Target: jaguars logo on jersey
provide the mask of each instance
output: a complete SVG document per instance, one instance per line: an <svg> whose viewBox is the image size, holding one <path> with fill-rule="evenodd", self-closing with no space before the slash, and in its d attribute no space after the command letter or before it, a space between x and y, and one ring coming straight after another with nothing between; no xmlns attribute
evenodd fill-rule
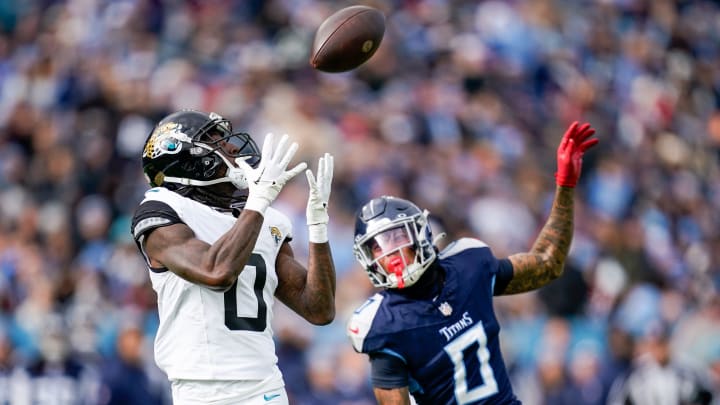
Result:
<svg viewBox="0 0 720 405"><path fill-rule="evenodd" d="M282 239L282 235L279 229L280 228L274 227L276 226L271 226L270 229L270 233L272 237L276 244L276 245L279 244Z"/></svg>

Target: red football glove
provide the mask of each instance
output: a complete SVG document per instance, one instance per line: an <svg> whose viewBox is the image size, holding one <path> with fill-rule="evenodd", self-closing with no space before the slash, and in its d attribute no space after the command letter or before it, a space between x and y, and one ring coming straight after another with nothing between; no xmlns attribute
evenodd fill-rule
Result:
<svg viewBox="0 0 720 405"><path fill-rule="evenodd" d="M557 152L557 171L555 175L557 185L565 187L575 187L580 176L582 165L582 158L585 151L599 142L599 139L595 138L589 139L596 131L587 123L580 125L577 121L572 123L565 133L559 146Z"/></svg>

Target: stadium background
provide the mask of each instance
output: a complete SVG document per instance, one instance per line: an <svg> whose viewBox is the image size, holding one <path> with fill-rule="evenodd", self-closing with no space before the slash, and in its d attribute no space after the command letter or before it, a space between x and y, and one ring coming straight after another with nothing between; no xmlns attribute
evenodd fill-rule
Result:
<svg viewBox="0 0 720 405"><path fill-rule="evenodd" d="M266 132L289 133L300 144L299 157L314 167L322 151L336 155L330 233L338 275L337 318L329 327L311 327L279 306L274 326L279 356L293 404L371 404L367 359L354 353L343 335L347 314L373 291L351 253L353 212L368 199L385 193L410 198L437 216L436 225L452 238L474 235L489 243L498 257L528 249L545 218L554 191L555 147L570 120L590 121L602 143L587 154L577 195L576 232L565 276L540 292L497 299L505 358L520 398L528 404L602 403L611 383L627 366L636 348L667 335L672 359L695 370L716 393L720 390L720 13L717 2L656 0L514 1L411 0L364 2L384 10L388 28L381 48L368 64L349 74L321 74L309 68L307 58L314 30L325 17L347 3L313 0L234 1L126 0L0 0L0 387L0 404L25 390L43 393L49 403L168 403L166 380L153 364L152 341L157 322L155 298L142 261L129 235L129 219L147 187L140 168L141 145L156 119L179 107L219 112L260 141ZM281 194L276 206L291 215L296 232L293 247L302 262L307 255L304 215L307 187L300 175Z"/></svg>

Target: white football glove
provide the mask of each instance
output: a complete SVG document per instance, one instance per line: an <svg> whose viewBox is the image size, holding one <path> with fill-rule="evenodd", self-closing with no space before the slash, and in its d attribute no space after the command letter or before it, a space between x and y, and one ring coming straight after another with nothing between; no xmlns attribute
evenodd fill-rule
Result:
<svg viewBox="0 0 720 405"><path fill-rule="evenodd" d="M328 208L328 204L331 191L331 184L333 175L334 159L329 153L325 153L325 155L319 159L317 175L317 181L311 170L306 170L306 174L309 186L309 196L306 211L307 224L309 228L309 241L313 243L324 243L328 241L327 230L327 225L329 221Z"/></svg>
<svg viewBox="0 0 720 405"><path fill-rule="evenodd" d="M254 210L264 215L265 210L275 200L283 186L291 179L307 167L305 162L300 163L290 170L286 170L299 145L295 142L288 146L288 136L284 134L275 145L274 135L270 132L265 138L261 153L261 159L257 168L253 168L244 160L248 158L236 158L236 164L244 172L248 190L248 197L244 209ZM237 179L239 183L242 179Z"/></svg>

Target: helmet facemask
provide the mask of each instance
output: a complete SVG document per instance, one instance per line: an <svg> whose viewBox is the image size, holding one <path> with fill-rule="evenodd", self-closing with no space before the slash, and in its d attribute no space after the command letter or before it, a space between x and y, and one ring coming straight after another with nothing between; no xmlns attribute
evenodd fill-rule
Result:
<svg viewBox="0 0 720 405"><path fill-rule="evenodd" d="M368 231L365 235L357 237L354 244L354 250L356 257L366 270L373 285L377 287L388 288L406 288L415 284L421 277L436 257L436 252L431 240L431 234L427 219L428 211L411 216L402 216L392 221L385 218L368 222Z"/></svg>

